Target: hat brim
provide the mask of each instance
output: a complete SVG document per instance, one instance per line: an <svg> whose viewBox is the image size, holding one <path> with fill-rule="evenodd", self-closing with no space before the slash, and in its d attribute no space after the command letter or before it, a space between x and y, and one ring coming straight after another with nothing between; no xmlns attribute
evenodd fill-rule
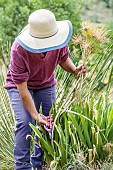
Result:
<svg viewBox="0 0 113 170"><path fill-rule="evenodd" d="M72 29L72 25L70 21L66 20L67 21L56 21L57 23L58 29L57 33L52 36L43 38L39 38L31 36L28 31L28 27L27 27L20 33L16 39L16 40L22 47L28 51L35 53L47 52L48 51L55 50L61 48L62 48L67 45L71 38L73 30Z"/></svg>

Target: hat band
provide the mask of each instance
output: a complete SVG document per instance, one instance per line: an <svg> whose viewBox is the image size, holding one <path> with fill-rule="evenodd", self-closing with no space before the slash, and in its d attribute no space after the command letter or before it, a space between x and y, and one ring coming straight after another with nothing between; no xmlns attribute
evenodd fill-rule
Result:
<svg viewBox="0 0 113 170"><path fill-rule="evenodd" d="M45 37L42 37L34 36L29 33L33 38L43 39L52 37L53 36L57 34L58 30L57 28L57 31L53 34L49 36Z"/></svg>

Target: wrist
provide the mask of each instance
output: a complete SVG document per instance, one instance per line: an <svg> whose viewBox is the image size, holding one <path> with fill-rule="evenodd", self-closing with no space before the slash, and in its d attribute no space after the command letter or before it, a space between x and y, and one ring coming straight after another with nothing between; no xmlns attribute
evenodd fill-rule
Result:
<svg viewBox="0 0 113 170"><path fill-rule="evenodd" d="M39 121L39 115L37 114L35 119L38 123Z"/></svg>
<svg viewBox="0 0 113 170"><path fill-rule="evenodd" d="M73 74L76 75L77 75L77 68L75 67L74 71L73 69Z"/></svg>
<svg viewBox="0 0 113 170"><path fill-rule="evenodd" d="M38 122L39 120L39 114L37 113L33 115L32 118Z"/></svg>

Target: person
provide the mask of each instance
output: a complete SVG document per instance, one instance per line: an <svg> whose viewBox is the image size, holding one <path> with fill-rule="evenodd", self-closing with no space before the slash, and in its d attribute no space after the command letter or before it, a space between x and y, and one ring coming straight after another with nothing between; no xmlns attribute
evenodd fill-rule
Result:
<svg viewBox="0 0 113 170"><path fill-rule="evenodd" d="M14 166L16 170L27 170L36 169L41 170L43 162L43 152L39 146L35 144L34 149L34 153L30 156L30 140L26 140L26 135L33 133L29 125L29 122L32 123L35 121L39 124L43 126L45 125L48 126L50 120L49 113L52 106L56 100L56 92L55 88L56 84L55 73L55 69L59 64L62 69L68 72L79 76L86 73L86 66L84 65L76 67L69 57L69 53L68 42L70 41L72 34L72 25L70 21L66 20L60 21L56 21L55 15L51 11L44 9L39 9L30 14L28 21L28 25L24 28L16 38L12 45L11 49L10 58L10 64L8 73L6 79L5 88L7 89L13 109L15 114L16 120L16 125L14 143L14 155L15 159ZM42 107L43 116L40 116L40 107Z"/></svg>

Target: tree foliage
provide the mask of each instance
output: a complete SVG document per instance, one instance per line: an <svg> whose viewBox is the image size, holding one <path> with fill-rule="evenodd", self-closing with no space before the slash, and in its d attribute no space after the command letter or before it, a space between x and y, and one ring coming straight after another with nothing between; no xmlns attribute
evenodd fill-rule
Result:
<svg viewBox="0 0 113 170"><path fill-rule="evenodd" d="M69 20L72 22L74 29L74 31L77 33L79 31L80 23L80 2L79 2L76 0L49 0L51 1L45 0L21 0L17 1L13 0L1 0L0 3L0 19L1 17L0 24L0 44L2 48L6 48L6 43L8 42L12 42L25 25L27 25L28 21L28 18L29 14L38 9L44 8L52 11L55 15L57 20Z"/></svg>

